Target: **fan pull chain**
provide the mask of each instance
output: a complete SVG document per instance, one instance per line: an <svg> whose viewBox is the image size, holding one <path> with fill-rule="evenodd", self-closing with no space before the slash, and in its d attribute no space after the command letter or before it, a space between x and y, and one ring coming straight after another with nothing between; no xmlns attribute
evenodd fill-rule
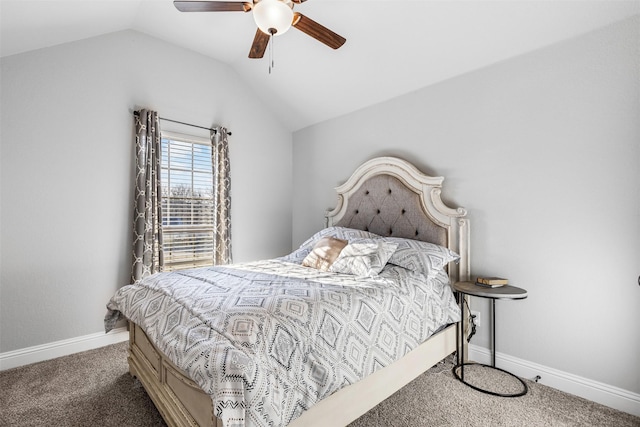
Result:
<svg viewBox="0 0 640 427"><path fill-rule="evenodd" d="M272 68L275 68L273 55L274 45L274 35L276 32L276 30L272 28L270 29L269 30L270 34L269 53L269 74L271 74Z"/></svg>

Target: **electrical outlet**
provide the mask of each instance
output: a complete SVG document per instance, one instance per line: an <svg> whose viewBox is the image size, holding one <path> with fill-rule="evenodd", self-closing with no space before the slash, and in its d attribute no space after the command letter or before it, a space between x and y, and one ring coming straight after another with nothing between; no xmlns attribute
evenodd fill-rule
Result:
<svg viewBox="0 0 640 427"><path fill-rule="evenodd" d="M480 312L478 311L474 311L472 309L471 314L475 316L475 319L476 327L481 327L481 319Z"/></svg>

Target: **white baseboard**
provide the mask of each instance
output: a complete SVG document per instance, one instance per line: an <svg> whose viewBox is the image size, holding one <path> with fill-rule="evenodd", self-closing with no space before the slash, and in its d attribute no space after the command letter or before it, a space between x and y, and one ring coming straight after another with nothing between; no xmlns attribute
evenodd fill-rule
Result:
<svg viewBox="0 0 640 427"><path fill-rule="evenodd" d="M635 393L599 382L575 375L500 353L496 351L496 366L506 370L520 377L533 380L536 376L540 376L539 383L607 406L633 415L640 416L640 394ZM470 343L467 350L469 359L480 363L491 364L491 355L490 350Z"/></svg>
<svg viewBox="0 0 640 427"><path fill-rule="evenodd" d="M102 332L36 346L26 348L3 353L0 353L0 371L9 369L76 353L101 347L121 342L128 340L129 336L126 327L115 329L107 334Z"/></svg>

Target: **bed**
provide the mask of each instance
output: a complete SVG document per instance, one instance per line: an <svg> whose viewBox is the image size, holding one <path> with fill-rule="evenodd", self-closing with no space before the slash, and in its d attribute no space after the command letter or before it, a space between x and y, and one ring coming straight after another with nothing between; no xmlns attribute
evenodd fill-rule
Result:
<svg viewBox="0 0 640 427"><path fill-rule="evenodd" d="M338 205L326 213L326 225L290 255L278 259L153 275L144 288L123 287L109 303L105 324L107 331L121 318L129 319L129 363L131 375L138 378L169 426L241 426L246 425L345 426L456 350L465 328L448 283L469 279L469 223L464 208L450 209L441 199L442 177L428 177L407 161L393 157L381 157L365 162L337 189ZM303 265L324 238L343 241L340 254L328 271ZM280 319L275 324L266 312L266 307ZM415 260L415 247L422 258ZM370 254L363 258L360 251Z"/></svg>

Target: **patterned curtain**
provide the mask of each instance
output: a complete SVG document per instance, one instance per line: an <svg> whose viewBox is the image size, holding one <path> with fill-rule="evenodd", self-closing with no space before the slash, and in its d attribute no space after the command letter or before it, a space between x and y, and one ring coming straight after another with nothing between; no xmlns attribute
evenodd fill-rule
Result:
<svg viewBox="0 0 640 427"><path fill-rule="evenodd" d="M228 144L228 136L227 129L223 127L218 127L215 132L211 132L213 178L214 200L214 228L213 251L214 265L223 264L228 264L232 262L231 241L231 217L230 213L231 203L230 191L231 187L230 174L230 168Z"/></svg>
<svg viewBox="0 0 640 427"><path fill-rule="evenodd" d="M160 168L161 155L160 146L161 137L160 130L158 112L143 109L135 116L136 172L136 177L134 201L133 248L132 283L138 283L142 278L161 271L164 263L162 245L162 222Z"/></svg>

